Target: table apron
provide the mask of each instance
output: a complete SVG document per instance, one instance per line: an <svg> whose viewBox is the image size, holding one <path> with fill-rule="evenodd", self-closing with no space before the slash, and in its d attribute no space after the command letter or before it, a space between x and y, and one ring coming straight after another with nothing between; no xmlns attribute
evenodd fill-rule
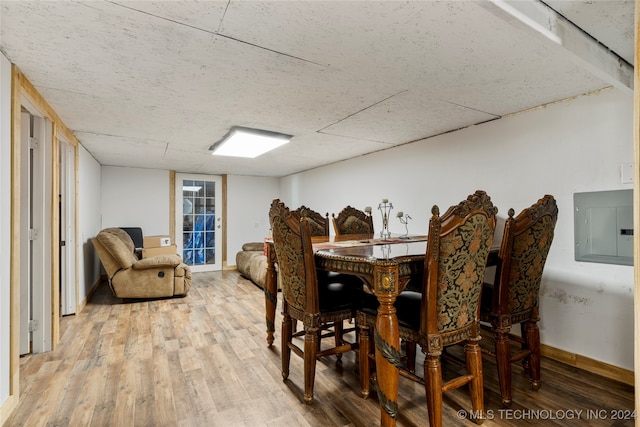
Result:
<svg viewBox="0 0 640 427"><path fill-rule="evenodd" d="M402 290L411 277L424 272L424 257L418 257L409 259L405 259L400 262L389 260L389 262L381 262L378 259L375 263L363 258L362 260L346 259L338 257L327 257L316 254L315 258L316 268L327 271L350 274L360 277L367 285L372 292L375 287L373 282L376 269L382 269L390 267L393 269L398 268L399 286L395 291L399 292Z"/></svg>

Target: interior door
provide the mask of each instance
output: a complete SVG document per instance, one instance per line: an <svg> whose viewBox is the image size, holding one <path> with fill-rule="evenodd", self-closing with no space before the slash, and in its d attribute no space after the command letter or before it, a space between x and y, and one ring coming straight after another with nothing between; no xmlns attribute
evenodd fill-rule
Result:
<svg viewBox="0 0 640 427"><path fill-rule="evenodd" d="M52 123L41 116L33 114L28 108L22 112L21 121L20 210L20 334L20 354L48 352L52 347L52 272L51 239L52 215L51 182L52 160L51 145Z"/></svg>
<svg viewBox="0 0 640 427"><path fill-rule="evenodd" d="M75 154L74 147L63 140L59 140L59 162L60 166L59 173L60 192L59 197L59 221L60 244L59 250L60 294L60 311L62 315L75 314L76 310L75 252L75 185L74 170Z"/></svg>
<svg viewBox="0 0 640 427"><path fill-rule="evenodd" d="M32 175L32 151L30 147L31 133L31 115L24 111L21 115L21 156L20 175L21 188L20 201L22 214L20 221L20 314L20 333L19 341L20 355L31 353L32 337L30 322L32 315L32 276L31 265L32 241L30 237L32 226L32 203L31 199Z"/></svg>
<svg viewBox="0 0 640 427"><path fill-rule="evenodd" d="M184 174L176 174L176 243L178 250L182 255L184 261L194 272L207 271L216 271L222 269L222 222L221 216L222 182L221 176Z"/></svg>

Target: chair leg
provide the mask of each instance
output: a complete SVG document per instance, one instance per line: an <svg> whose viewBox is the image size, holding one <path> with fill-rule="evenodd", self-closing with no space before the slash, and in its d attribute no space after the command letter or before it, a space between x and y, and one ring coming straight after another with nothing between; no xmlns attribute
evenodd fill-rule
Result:
<svg viewBox="0 0 640 427"><path fill-rule="evenodd" d="M281 329L281 350L282 374L283 380L287 379L289 375L289 370L291 353L291 349L288 344L292 341L292 330L295 320L291 318L288 313L284 313Z"/></svg>
<svg viewBox="0 0 640 427"><path fill-rule="evenodd" d="M416 350L416 342L410 341L405 341L405 347L407 362L407 368L410 373L415 373Z"/></svg>
<svg viewBox="0 0 640 427"><path fill-rule="evenodd" d="M529 360L530 370L530 377L533 389L538 390L541 386L540 363L540 340L539 329L536 321L532 319L526 323L526 338L530 352Z"/></svg>
<svg viewBox="0 0 640 427"><path fill-rule="evenodd" d="M473 377L473 378L469 384L469 388L473 412L473 421L477 424L481 424L484 420L484 403L483 386L482 353L477 340L471 340L466 343L465 350L467 370Z"/></svg>
<svg viewBox="0 0 640 427"><path fill-rule="evenodd" d="M335 346L338 347L343 344L343 322L341 321L336 321L338 322L334 322L334 332ZM341 360L342 356L342 353L339 353L335 356L337 356L337 360Z"/></svg>
<svg viewBox="0 0 640 427"><path fill-rule="evenodd" d="M521 350L524 351L529 350L529 347L527 337L527 333L526 328L527 322L520 323L521 335L523 339L521 345ZM530 357L526 357L522 359L522 366L525 373L531 378L531 372Z"/></svg>
<svg viewBox="0 0 640 427"><path fill-rule="evenodd" d="M305 332L304 353L304 399L305 403L311 403L313 400L313 393L317 355L318 337L317 330L309 330Z"/></svg>
<svg viewBox="0 0 640 427"><path fill-rule="evenodd" d="M512 401L511 394L511 358L510 341L508 335L508 333L500 329L494 329L494 336L496 360L498 371L498 376L502 401L502 405L505 407L510 407Z"/></svg>
<svg viewBox="0 0 640 427"><path fill-rule="evenodd" d="M361 326L359 334L359 368L361 391L361 395L363 398L367 398L370 392L369 387L370 378L369 355L370 348L369 339L369 328L366 326Z"/></svg>
<svg viewBox="0 0 640 427"><path fill-rule="evenodd" d="M424 368L425 384L425 388L429 421L430 427L442 427L442 371L440 359L438 356L430 355L425 355Z"/></svg>

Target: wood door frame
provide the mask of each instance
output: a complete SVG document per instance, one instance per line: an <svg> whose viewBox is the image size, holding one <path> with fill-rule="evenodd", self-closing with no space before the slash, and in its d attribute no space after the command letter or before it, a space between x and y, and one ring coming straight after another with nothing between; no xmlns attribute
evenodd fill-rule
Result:
<svg viewBox="0 0 640 427"><path fill-rule="evenodd" d="M633 177L634 183L633 188L634 230L640 230L640 66L638 62L640 59L640 46L639 42L640 34L640 6L639 2L635 2L634 27L635 42L634 49L635 57L634 78L634 101L633 124L633 158L634 168ZM640 409L640 242L639 233L635 233L634 242L634 361L635 381L635 408L637 414ZM640 426L640 417L635 422L635 426Z"/></svg>
<svg viewBox="0 0 640 427"><path fill-rule="evenodd" d="M21 243L21 278L20 289L22 310L25 300L28 305L28 318L21 314L20 332L21 354L32 353L40 353L52 350L52 290L49 284L51 277L51 235L47 231L52 227L51 207L53 203L51 188L51 171L53 162L51 149L53 133L51 121L44 116L39 108L23 94L21 101L21 139L20 143L21 157L21 166L20 177L21 181L20 208L23 220L28 217L27 223L22 222L20 227ZM25 340L25 327L30 329L30 347Z"/></svg>
<svg viewBox="0 0 640 427"><path fill-rule="evenodd" d="M227 188L228 176L225 174L222 175L222 263L223 269L226 269L228 264L227 259ZM169 216L169 227L171 240L176 242L176 219L175 201L176 191L176 170L170 170L169 181L169 205L170 209Z"/></svg>
<svg viewBox="0 0 640 427"><path fill-rule="evenodd" d="M75 207L78 194L77 172L78 168L78 151L76 146L68 141L62 134L57 133L57 152L53 155L64 156L65 167L63 171L63 162L60 157L58 162L59 195L66 195L66 200L63 196L61 209L66 209L66 214L64 218L59 213L59 228L64 227L71 228L69 233L65 233L66 260L59 259L60 265L64 261L66 265L65 268L67 272L66 277L73 285L61 283L61 288L66 287L69 293L74 295L70 302L71 306L67 308L65 314L76 314L79 310L78 295L79 297L79 270L77 266L78 256L78 220ZM63 303L64 295L60 294L61 304ZM66 224L63 224L63 219L66 219ZM53 202L58 202L57 197ZM66 177L62 177L64 173L66 173ZM57 250L62 246L58 245Z"/></svg>
<svg viewBox="0 0 640 427"><path fill-rule="evenodd" d="M225 236L226 232L225 223L226 218L224 214L225 210L226 194L226 177L219 175L200 174L190 173L174 173L170 173L170 188L172 188L174 196L172 202L172 207L170 213L170 220L174 224L174 228L170 227L170 234L173 240L178 246L179 253L183 249L182 234L182 228L178 226L178 215L182 215L182 210L177 208L179 198L183 191L179 191L178 183L182 178L182 176L186 176L186 179L201 179L205 182L209 176L220 182L219 196L217 187L215 196L217 209L215 216L217 221L221 221L222 223L220 230L216 232L216 265L219 264L219 270L223 270L225 263L225 252L224 248L226 241ZM192 271L204 271L198 266L191 266ZM218 260L218 250L220 250L220 257Z"/></svg>
<svg viewBox="0 0 640 427"><path fill-rule="evenodd" d="M77 151L78 141L55 112L23 74L16 65L12 63L11 76L11 203L10 285L10 320L12 325L10 329L9 384L9 399L16 404L19 398L19 365L19 318L20 304L19 300L20 282L20 241L21 209L20 205L21 183L20 177L21 109L26 99L47 119L51 122L52 142L51 152L58 152L57 142L59 134L64 136L76 149L74 172L77 194L77 180L78 160ZM54 350L60 340L59 309L59 258L55 249L59 243L57 202L50 205L51 225L50 229L51 273L51 346ZM59 186L59 168L57 156L52 156L51 173L51 195L57 194ZM75 206L76 230L76 242L78 230L77 223L78 205L76 196ZM76 279L78 273L76 264ZM77 249L75 255L77 260Z"/></svg>

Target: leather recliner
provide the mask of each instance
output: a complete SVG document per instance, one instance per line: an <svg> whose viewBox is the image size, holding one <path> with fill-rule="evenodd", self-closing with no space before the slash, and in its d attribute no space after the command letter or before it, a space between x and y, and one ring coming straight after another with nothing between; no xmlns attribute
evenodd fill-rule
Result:
<svg viewBox="0 0 640 427"><path fill-rule="evenodd" d="M187 294L191 286L191 271L188 265L184 264L179 255L161 255L140 259L135 255L133 242L130 236L123 230L119 228L108 228L101 231L92 241L107 274L110 286L115 296L119 298L154 298L178 296L183 296Z"/></svg>

